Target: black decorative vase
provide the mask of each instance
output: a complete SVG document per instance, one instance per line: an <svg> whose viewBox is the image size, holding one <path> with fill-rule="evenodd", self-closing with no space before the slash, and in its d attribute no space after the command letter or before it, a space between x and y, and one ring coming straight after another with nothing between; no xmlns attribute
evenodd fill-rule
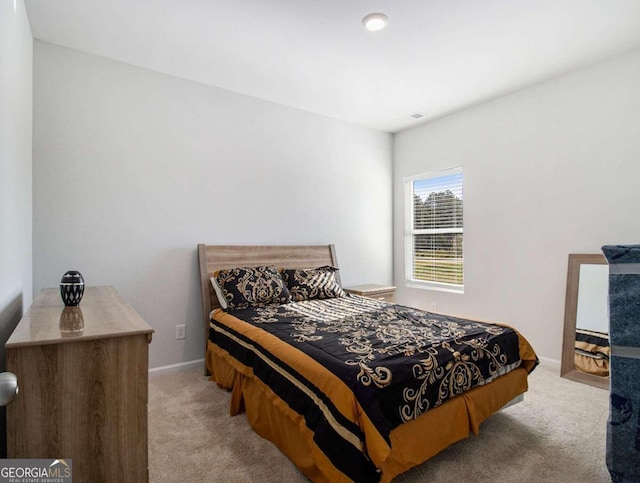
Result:
<svg viewBox="0 0 640 483"><path fill-rule="evenodd" d="M79 271L67 271L63 276L60 283L60 289L61 297L66 307L67 306L77 306L80 302L83 296L84 290L84 280Z"/></svg>

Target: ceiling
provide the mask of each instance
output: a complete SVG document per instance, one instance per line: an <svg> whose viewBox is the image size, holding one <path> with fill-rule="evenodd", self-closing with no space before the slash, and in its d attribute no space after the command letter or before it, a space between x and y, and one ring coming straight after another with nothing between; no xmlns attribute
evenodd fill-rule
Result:
<svg viewBox="0 0 640 483"><path fill-rule="evenodd" d="M640 0L219 0L25 0L34 38L190 80L381 130L394 132L640 47ZM361 19L371 12L382 12L389 16L388 29L370 33L361 26ZM417 111L425 116L418 121L409 116Z"/></svg>

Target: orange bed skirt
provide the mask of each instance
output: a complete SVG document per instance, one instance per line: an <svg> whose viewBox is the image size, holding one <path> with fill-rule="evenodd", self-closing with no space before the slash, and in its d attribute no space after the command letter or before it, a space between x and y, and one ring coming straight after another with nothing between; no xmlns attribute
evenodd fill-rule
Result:
<svg viewBox="0 0 640 483"><path fill-rule="evenodd" d="M250 425L258 434L274 443L300 470L305 476L315 482L345 482L350 480L336 468L314 442L312 433L306 425L303 416L295 412L258 378L254 376L252 370L209 341L205 362L213 380L221 387L232 391L230 412L232 416L245 410ZM382 482L387 482L396 476L425 461L452 444L469 436L470 432L477 434L481 423L516 397L527 390L527 369L520 367L486 385L477 387L462 395L454 398L436 408L430 410L413 420L400 425L390 433L391 449L381 462L372 458L379 470Z"/></svg>

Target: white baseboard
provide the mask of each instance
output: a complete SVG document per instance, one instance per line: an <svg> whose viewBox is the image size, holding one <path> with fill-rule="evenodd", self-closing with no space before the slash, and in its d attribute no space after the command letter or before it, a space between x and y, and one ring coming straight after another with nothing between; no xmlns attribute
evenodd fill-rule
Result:
<svg viewBox="0 0 640 483"><path fill-rule="evenodd" d="M180 372L180 371L189 370L196 368L204 368L204 359L200 359L196 360L190 361L158 367L149 369L149 375L152 376ZM546 357L538 356L540 360L545 366L560 369L560 361Z"/></svg>
<svg viewBox="0 0 640 483"><path fill-rule="evenodd" d="M149 369L149 376L153 376L162 375L198 368L204 369L204 359L200 359L196 360L190 361L158 367Z"/></svg>
<svg viewBox="0 0 640 483"><path fill-rule="evenodd" d="M200 359L196 360L190 361L158 367L149 369L149 375L152 376L179 372L181 371L193 369L199 367L204 369L204 359ZM539 356L538 357L545 366L560 369L561 361L545 357Z"/></svg>

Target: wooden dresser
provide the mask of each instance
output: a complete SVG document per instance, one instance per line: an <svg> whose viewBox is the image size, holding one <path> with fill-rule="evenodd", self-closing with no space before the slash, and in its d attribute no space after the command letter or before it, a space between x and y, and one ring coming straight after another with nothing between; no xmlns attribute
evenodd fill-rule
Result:
<svg viewBox="0 0 640 483"><path fill-rule="evenodd" d="M344 290L349 293L388 302L394 302L396 286L389 286L373 284L366 284L345 288Z"/></svg>
<svg viewBox="0 0 640 483"><path fill-rule="evenodd" d="M44 289L36 297L32 305L6 343L7 369L18 376L19 392L15 400L7 406L7 458L51 458L72 460L73 482L148 482L147 415L148 387L148 347L153 330L112 287L87 287L78 308L64 308L58 289Z"/></svg>

